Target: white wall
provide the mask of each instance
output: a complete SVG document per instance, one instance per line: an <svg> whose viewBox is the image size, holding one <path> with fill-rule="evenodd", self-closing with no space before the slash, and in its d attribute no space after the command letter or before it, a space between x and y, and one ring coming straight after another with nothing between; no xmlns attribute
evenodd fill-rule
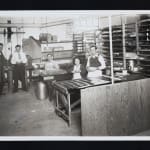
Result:
<svg viewBox="0 0 150 150"><path fill-rule="evenodd" d="M18 31L23 31L26 33L24 34L17 34L19 35L13 34L12 37L12 44L13 45L9 44L12 48L13 51L16 44L22 44L22 39L24 38L28 38L29 36L33 36L34 38L39 39L39 34L42 33L49 33L53 35L57 35L58 39L58 41L65 40L72 40L72 34L75 33L80 33L89 30L93 30L104 27L108 26L108 18L104 18L100 19L100 16L96 15L79 15L73 17L73 24L66 24L55 26L50 27L46 28L22 28ZM46 17L35 17L37 18L30 16L32 17L0 17L0 23L7 23L7 20L11 19L11 22L14 23L33 23L37 24L38 23L43 23L50 22L52 17L50 17L46 19ZM121 17L119 16L115 16L117 17L112 17L112 25L116 25L121 24ZM136 20L136 16L129 16L127 19L127 23L135 22ZM0 42L4 43L4 35L2 34L0 34ZM6 55L10 54L9 53L9 51L5 51ZM2 33L4 29L0 28L0 32ZM15 32L17 30L15 29L11 29ZM52 21L54 21L54 18L56 17L53 17ZM5 42L6 40L8 38L5 38Z"/></svg>
<svg viewBox="0 0 150 150"><path fill-rule="evenodd" d="M87 16L88 15L84 16L79 16L75 18L74 19L73 32L76 33L81 33L88 30L94 30L98 28L98 16L89 16L91 15Z"/></svg>

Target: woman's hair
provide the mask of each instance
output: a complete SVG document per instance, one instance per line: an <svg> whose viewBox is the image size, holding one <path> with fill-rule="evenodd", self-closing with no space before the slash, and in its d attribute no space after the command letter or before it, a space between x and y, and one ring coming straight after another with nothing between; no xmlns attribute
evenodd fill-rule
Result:
<svg viewBox="0 0 150 150"><path fill-rule="evenodd" d="M75 59L78 59L81 63L81 61L79 57L74 57L73 60L73 64L75 64Z"/></svg>
<svg viewBox="0 0 150 150"><path fill-rule="evenodd" d="M91 44L90 49L94 47L96 49L98 48L94 45L92 45Z"/></svg>

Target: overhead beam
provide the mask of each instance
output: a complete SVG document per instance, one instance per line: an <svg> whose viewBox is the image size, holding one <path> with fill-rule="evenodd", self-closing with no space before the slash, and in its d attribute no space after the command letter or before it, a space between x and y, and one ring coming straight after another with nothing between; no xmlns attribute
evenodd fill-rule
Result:
<svg viewBox="0 0 150 150"><path fill-rule="evenodd" d="M0 23L0 28L5 28L9 27L14 28L40 28L41 26L41 24L37 24L25 23L13 23L9 24L5 23Z"/></svg>
<svg viewBox="0 0 150 150"><path fill-rule="evenodd" d="M54 26L56 26L60 25L73 23L73 20L71 19L66 19L64 20L60 20L47 23L42 24L41 27L42 28Z"/></svg>
<svg viewBox="0 0 150 150"><path fill-rule="evenodd" d="M64 19L66 20L61 20L45 23L42 24L38 23L10 23L12 24L4 23L0 23L0 28L5 28L9 27L14 28L42 28L54 26L65 24L69 24L74 22L70 19Z"/></svg>

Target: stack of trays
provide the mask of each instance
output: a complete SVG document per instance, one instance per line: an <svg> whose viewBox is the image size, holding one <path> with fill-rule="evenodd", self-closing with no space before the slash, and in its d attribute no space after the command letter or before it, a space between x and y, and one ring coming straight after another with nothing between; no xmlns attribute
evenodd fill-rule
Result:
<svg viewBox="0 0 150 150"><path fill-rule="evenodd" d="M122 33L122 26L120 25L116 26L112 26L112 39L113 55L113 59L114 67L117 68L113 70L115 71L122 71L121 68L123 68L123 50ZM110 67L110 44L109 33L109 29L110 28L106 27L101 30L101 34L102 48L101 46L103 57L105 58L106 64L108 67L109 69Z"/></svg>

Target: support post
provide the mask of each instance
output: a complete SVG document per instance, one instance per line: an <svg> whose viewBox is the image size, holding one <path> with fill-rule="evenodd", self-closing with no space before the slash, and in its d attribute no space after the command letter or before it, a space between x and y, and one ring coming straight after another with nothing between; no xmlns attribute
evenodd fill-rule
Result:
<svg viewBox="0 0 150 150"><path fill-rule="evenodd" d="M110 55L111 69L111 76L112 84L114 84L114 75L113 62L113 53L112 40L112 29L111 16L109 16L109 32L110 46Z"/></svg>

